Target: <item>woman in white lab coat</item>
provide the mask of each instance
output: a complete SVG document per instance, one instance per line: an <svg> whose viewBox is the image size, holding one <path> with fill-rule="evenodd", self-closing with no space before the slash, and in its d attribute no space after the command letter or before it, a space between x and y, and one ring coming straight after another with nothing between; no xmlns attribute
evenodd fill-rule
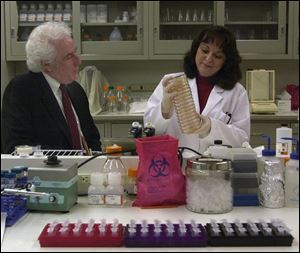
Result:
<svg viewBox="0 0 300 253"><path fill-rule="evenodd" d="M156 134L169 134L179 139L179 146L183 146L191 148L203 153L209 146L214 144L214 140L222 140L223 144L235 147L241 147L243 142L249 142L250 130L250 117L249 102L246 90L239 82L241 75L241 71L239 66L241 59L237 50L234 35L227 29L221 26L211 26L201 31L197 37L192 42L191 48L186 54L184 58L184 72L188 78L188 82L190 86L197 113L201 119L201 125L200 129L197 133L189 134L182 134L173 105L172 100L176 93L174 89L175 84L171 79L179 73L168 74L164 76L149 99L147 104L147 108L144 115L144 122L150 122L155 125L156 130Z"/></svg>

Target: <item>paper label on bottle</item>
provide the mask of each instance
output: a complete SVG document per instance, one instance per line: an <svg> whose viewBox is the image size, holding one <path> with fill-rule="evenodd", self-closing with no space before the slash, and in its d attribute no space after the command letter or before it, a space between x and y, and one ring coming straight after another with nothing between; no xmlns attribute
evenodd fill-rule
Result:
<svg viewBox="0 0 300 253"><path fill-rule="evenodd" d="M121 205L123 204L123 200L122 195L119 195L109 194L105 196L105 203L108 205Z"/></svg>
<svg viewBox="0 0 300 253"><path fill-rule="evenodd" d="M19 19L20 22L26 22L27 20L27 15L25 12L24 14L20 14Z"/></svg>
<svg viewBox="0 0 300 253"><path fill-rule="evenodd" d="M47 13L45 17L45 21L53 21L53 17L54 17L53 13Z"/></svg>
<svg viewBox="0 0 300 253"><path fill-rule="evenodd" d="M100 205L105 204L105 196L101 194L90 194L88 197L88 204L91 205Z"/></svg>
<svg viewBox="0 0 300 253"><path fill-rule="evenodd" d="M44 22L45 20L45 14L44 13L41 13L37 14L37 21L40 22Z"/></svg>

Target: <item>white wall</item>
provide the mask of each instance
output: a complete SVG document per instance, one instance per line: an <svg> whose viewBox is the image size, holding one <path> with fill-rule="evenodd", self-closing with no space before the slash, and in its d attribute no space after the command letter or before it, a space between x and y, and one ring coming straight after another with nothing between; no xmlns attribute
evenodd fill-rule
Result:
<svg viewBox="0 0 300 253"><path fill-rule="evenodd" d="M182 71L182 60L149 60L125 61L119 60L121 61L87 61L82 63L81 68L88 65L96 65L99 70L104 74L112 85L121 84L119 85L142 84L158 84L163 75L167 73ZM247 69L274 69L276 74L276 94L281 93L287 83L299 83L299 60L244 60L241 65L242 73L243 76L241 82L245 87L246 85L245 77ZM16 65L17 73L23 73L27 71L27 68L25 62L17 62Z"/></svg>

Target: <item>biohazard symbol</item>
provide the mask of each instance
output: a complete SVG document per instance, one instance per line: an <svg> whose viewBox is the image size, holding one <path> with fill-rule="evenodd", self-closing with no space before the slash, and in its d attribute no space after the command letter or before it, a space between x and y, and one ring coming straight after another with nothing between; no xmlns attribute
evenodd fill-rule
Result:
<svg viewBox="0 0 300 253"><path fill-rule="evenodd" d="M151 163L148 170L150 175L153 177L161 177L168 176L169 174L169 167L170 165L166 158L164 156L160 155L160 157L154 157L151 161Z"/></svg>

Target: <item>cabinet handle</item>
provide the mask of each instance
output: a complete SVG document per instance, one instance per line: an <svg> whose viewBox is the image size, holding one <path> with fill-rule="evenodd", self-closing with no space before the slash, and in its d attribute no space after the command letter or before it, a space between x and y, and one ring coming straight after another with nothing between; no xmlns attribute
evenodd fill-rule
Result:
<svg viewBox="0 0 300 253"><path fill-rule="evenodd" d="M158 29L157 27L154 27L153 32L155 37L157 37L157 33Z"/></svg>
<svg viewBox="0 0 300 253"><path fill-rule="evenodd" d="M15 38L15 31L16 31L15 27L11 27L11 38Z"/></svg>
<svg viewBox="0 0 300 253"><path fill-rule="evenodd" d="M139 29L139 33L142 37L143 33L143 27L140 27Z"/></svg>
<svg viewBox="0 0 300 253"><path fill-rule="evenodd" d="M284 26L281 26L280 28L281 36L283 37L285 34L285 30Z"/></svg>

